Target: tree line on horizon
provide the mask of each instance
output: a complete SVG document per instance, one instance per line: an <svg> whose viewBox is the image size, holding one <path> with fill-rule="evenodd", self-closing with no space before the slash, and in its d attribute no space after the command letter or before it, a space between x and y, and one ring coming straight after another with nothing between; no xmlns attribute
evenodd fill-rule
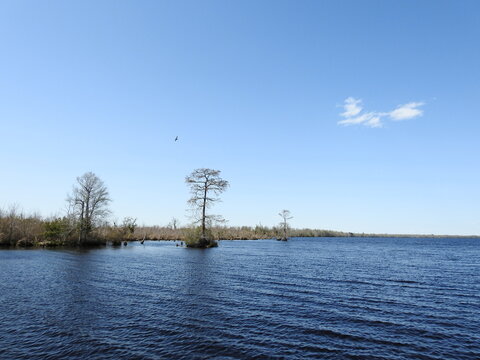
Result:
<svg viewBox="0 0 480 360"><path fill-rule="evenodd" d="M88 172L76 178L76 182L67 198L67 209L64 216L44 218L37 213L27 214L16 205L11 206L7 209L0 208L0 246L6 247L57 246L94 246L110 244L119 245L126 241L142 240L179 240L191 247L212 247L217 245L217 240L247 240L276 238L280 240L286 240L290 237L442 237L447 236L419 235L368 234L315 229L292 229L288 222L292 217L288 210L282 210L279 214L282 220L278 226L269 227L260 225L253 226L226 226L222 216L210 214L207 210L220 200L219 195L229 187L228 181L221 179L219 170L202 168L195 170L184 179L190 189L191 197L188 202L192 215L192 224L180 227L176 217L166 226L138 226L135 217L125 217L120 223L106 221L111 213L108 206L111 200L108 190L103 181L92 172Z"/></svg>
<svg viewBox="0 0 480 360"><path fill-rule="evenodd" d="M117 246L128 240L181 240L191 247L216 247L216 240L225 239L252 239L271 238L281 236L285 238L290 228L287 222L290 217L288 210L281 211L282 221L279 227L266 227L259 225L252 227L228 227L224 225L225 221L220 215L210 214L207 210L220 200L219 195L229 187L229 183L220 177L220 171L206 168L198 168L186 177L185 181L190 190L191 196L188 202L192 215L193 224L179 228L177 219L173 218L169 226L138 227L135 218L127 217L119 224L107 221L110 214L109 205L112 200L104 182L92 172L88 172L76 178L76 182L66 200L67 208L65 215L60 217L44 218L37 214L25 214L16 204L5 210L0 208L0 246L18 246L22 247L37 246L83 246L112 244Z"/></svg>

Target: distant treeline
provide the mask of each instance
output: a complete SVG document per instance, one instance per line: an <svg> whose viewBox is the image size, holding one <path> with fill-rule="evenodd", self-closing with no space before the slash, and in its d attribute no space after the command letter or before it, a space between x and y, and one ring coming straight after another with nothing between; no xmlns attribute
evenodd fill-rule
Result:
<svg viewBox="0 0 480 360"><path fill-rule="evenodd" d="M9 247L56 246L74 246L78 244L79 232L78 224L69 217L43 218L37 214L27 214L15 207L11 207L8 211L0 209L0 246ZM189 238L196 229L192 227L158 226L138 227L131 218L127 218L120 224L104 224L95 229L89 245L105 245L109 243L115 245L125 241L150 240L179 240L183 241ZM282 235L282 229L278 227L270 227L258 225L253 227L247 226L238 227L218 226L209 229L210 235L216 240L250 240L275 238ZM477 236L415 235L369 234L316 229L289 229L289 237L435 237L479 237Z"/></svg>
<svg viewBox="0 0 480 360"><path fill-rule="evenodd" d="M346 232L330 230L303 228L303 229L289 228L289 237L361 237L376 238L388 237L395 238L480 238L478 235L445 235L423 234L383 234L361 233ZM248 226L235 227L223 226L212 227L210 230L215 240L246 240L269 239L280 237L283 235L281 227L270 227L258 225L254 227ZM174 229L170 227L152 226L146 227L139 227L135 229L134 237L139 240L144 238L148 240L183 240L188 234L191 228L182 228Z"/></svg>
<svg viewBox="0 0 480 360"><path fill-rule="evenodd" d="M211 237L216 240L245 240L268 239L283 236L283 230L279 227L270 227L259 225L253 227L249 226L233 227L235 226L214 226L209 229ZM140 227L136 228L134 235L136 239L161 240L184 240L192 229L183 227L175 229L171 227L150 226L148 227ZM335 231L314 229L289 229L289 233L290 237L343 237L356 236L352 233L348 233Z"/></svg>

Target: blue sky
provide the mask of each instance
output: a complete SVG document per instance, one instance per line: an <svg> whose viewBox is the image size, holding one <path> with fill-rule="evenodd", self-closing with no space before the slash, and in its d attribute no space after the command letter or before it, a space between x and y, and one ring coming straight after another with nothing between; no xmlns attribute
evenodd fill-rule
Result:
<svg viewBox="0 0 480 360"><path fill-rule="evenodd" d="M140 223L166 225L174 216L186 225L188 191L183 178L197 167L217 168L232 185L212 212L221 214L233 225L277 225L281 208L292 211L292 226L364 232L459 234L480 234L480 128L478 107L480 103L480 1L183 1L6 1L0 2L0 147L2 171L0 178L0 207L15 203L44 215L60 214L76 177L91 170L106 182L112 198L113 218L137 217Z"/></svg>

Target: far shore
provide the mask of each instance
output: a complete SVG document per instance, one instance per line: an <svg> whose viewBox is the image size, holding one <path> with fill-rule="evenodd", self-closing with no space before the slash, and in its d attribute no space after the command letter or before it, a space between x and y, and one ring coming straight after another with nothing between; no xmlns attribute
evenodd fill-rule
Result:
<svg viewBox="0 0 480 360"><path fill-rule="evenodd" d="M61 247L90 247L111 245L116 246L122 246L131 241L161 240L187 242L193 237L198 236L198 227L192 225L179 227L177 222L173 222L167 226L137 226L135 219L127 218L119 225L106 223L100 224L92 229L88 237L82 238L79 229L78 222L66 217L62 218L44 219L38 216L27 216L22 213L17 214L13 212L0 217L0 248L17 248L42 247L46 248ZM407 238L480 238L480 235L448 235L426 234L392 234L358 233L319 229L301 228L287 228L287 238L392 238L396 239ZM281 226L270 226L258 225L254 226L215 226L208 228L208 238L213 241L224 240L245 240L276 239L285 237L285 228Z"/></svg>
<svg viewBox="0 0 480 360"><path fill-rule="evenodd" d="M20 242L14 245L0 244L0 249L52 249L97 248L102 248L107 247L118 248L126 246L131 242L141 242L145 241L160 242L174 242L176 246L184 246L184 239L180 238L176 239L172 238L157 238L153 237L135 238L131 238L118 241L106 241L103 239L93 240L86 244L79 246L72 244L46 241L24 244ZM340 235L318 236L290 236L289 240L301 238L355 238L359 239L364 238L379 238L402 239L412 239L416 238L425 239L480 239L480 235L430 235L422 234L418 235L412 234L355 234L351 235ZM222 238L214 239L217 241L238 241L277 240L277 237L232 237L230 238Z"/></svg>
<svg viewBox="0 0 480 360"><path fill-rule="evenodd" d="M370 233L359 233L317 229L290 229L289 234L289 238L382 238L480 238L480 235L462 235L440 234L392 234ZM276 239L281 235L276 228L258 227L250 227L245 226L241 227L215 227L211 229L215 240L249 240ZM140 227L136 229L133 240L176 240L181 241L184 239L184 235L188 228L183 228L175 229L153 226L151 227Z"/></svg>

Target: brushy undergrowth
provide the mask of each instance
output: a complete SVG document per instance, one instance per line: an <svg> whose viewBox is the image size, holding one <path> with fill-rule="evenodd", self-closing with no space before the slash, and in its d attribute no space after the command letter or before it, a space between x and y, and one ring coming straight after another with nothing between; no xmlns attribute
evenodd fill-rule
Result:
<svg viewBox="0 0 480 360"><path fill-rule="evenodd" d="M202 237L202 231L201 227L196 227L192 228L184 229L183 233L184 235L183 241L185 242L186 247L195 248L206 248L217 247L218 245L217 241L214 238L213 233L211 229L206 229L205 237Z"/></svg>
<svg viewBox="0 0 480 360"><path fill-rule="evenodd" d="M103 246L108 243L117 244L123 241L134 240L134 226L130 223L125 223L119 226L105 224L94 229L88 238L79 243L79 228L77 223L74 219L66 217L57 217L45 219L37 214L28 214L19 209L17 206L13 206L6 210L0 209L0 247L30 247L83 246L87 247L98 246Z"/></svg>
<svg viewBox="0 0 480 360"><path fill-rule="evenodd" d="M133 218L125 218L122 224L109 224L105 223L96 227L87 240L80 244L78 226L74 219L66 217L43 218L37 214L27 214L16 206L12 206L7 210L0 209L0 247L31 247L40 246L44 247L67 246L103 246L107 244L120 245L125 241L156 240L176 240L183 241L187 247L212 247L217 246L217 240L248 240L277 238L282 236L281 228L275 227L268 227L260 225L253 227L246 226L238 227L217 226L208 229L206 239L201 239L201 229L197 227L149 226L137 227ZM310 229L289 229L289 237L420 237L431 237L434 235L402 235L350 233L326 230Z"/></svg>

